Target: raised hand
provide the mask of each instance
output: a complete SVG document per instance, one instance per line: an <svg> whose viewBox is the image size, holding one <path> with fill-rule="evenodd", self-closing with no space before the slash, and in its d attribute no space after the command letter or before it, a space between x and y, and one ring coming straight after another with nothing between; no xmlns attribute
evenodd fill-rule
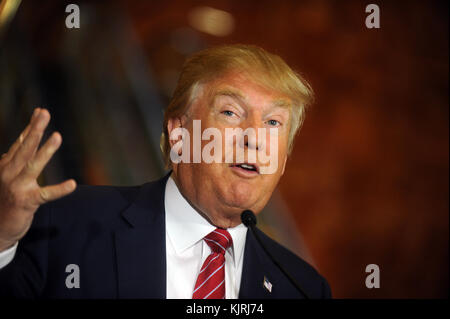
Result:
<svg viewBox="0 0 450 319"><path fill-rule="evenodd" d="M75 190L76 182L72 179L68 180L56 185L42 187L37 183L37 179L45 166L62 143L62 137L58 132L54 132L41 148L38 148L44 132L50 120L50 113L44 109L36 108L29 124L10 148L7 153L3 154L0 160L0 252L12 246L26 234L32 222L34 214L40 205L67 195Z"/></svg>

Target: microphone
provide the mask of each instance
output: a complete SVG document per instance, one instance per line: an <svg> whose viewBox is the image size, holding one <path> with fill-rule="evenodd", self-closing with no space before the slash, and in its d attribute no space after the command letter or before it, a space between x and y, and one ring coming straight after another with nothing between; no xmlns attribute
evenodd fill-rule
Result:
<svg viewBox="0 0 450 319"><path fill-rule="evenodd" d="M297 282L282 266L272 255L265 246L262 242L259 236L256 231L256 221L257 223L256 217L251 210L244 210L241 215L241 220L243 224L251 230L253 234L257 241L264 251L269 257L271 260L279 269L289 280L300 293L305 296L306 299L310 299L308 295L304 291Z"/></svg>

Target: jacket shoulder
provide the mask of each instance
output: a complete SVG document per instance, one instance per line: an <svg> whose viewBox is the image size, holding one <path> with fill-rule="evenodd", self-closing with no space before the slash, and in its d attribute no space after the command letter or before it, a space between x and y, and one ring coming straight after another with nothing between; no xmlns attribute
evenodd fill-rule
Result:
<svg viewBox="0 0 450 319"><path fill-rule="evenodd" d="M104 219L116 215L115 212L120 212L129 206L137 195L141 186L122 187L114 186L97 186L79 185L74 192L64 197L52 202L46 204L42 206L42 210L52 211L52 220L56 221L61 218L66 222L73 218L79 220L84 219L88 220L94 218L99 218Z"/></svg>

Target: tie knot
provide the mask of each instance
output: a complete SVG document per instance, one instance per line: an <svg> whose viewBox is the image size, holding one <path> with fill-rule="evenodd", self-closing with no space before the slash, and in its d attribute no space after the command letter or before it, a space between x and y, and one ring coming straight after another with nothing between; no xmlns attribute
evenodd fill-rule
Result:
<svg viewBox="0 0 450 319"><path fill-rule="evenodd" d="M227 248L229 248L232 244L232 238L228 231L224 229L216 228L216 229L203 238L214 253L219 253L223 255L224 255Z"/></svg>

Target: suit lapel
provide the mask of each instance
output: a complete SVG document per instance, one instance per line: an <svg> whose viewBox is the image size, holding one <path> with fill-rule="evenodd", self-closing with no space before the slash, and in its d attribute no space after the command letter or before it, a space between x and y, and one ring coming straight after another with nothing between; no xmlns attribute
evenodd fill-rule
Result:
<svg viewBox="0 0 450 319"><path fill-rule="evenodd" d="M118 298L150 298L161 299L166 298L166 263L164 195L166 182L169 174L162 179L156 182L143 185L135 201L121 214L124 219L123 227L115 232L115 242L117 267L118 293Z"/></svg>
<svg viewBox="0 0 450 319"><path fill-rule="evenodd" d="M252 232L248 229L246 237L246 241L244 251L244 257L242 275L239 295L239 299L259 299L276 298L276 287L269 288L267 284L264 285L265 278L271 285L275 279L273 269L273 265L259 245Z"/></svg>
<svg viewBox="0 0 450 319"><path fill-rule="evenodd" d="M162 299L166 298L166 253L165 230L165 213L164 200L165 186L170 173L157 182L144 184L135 200L122 214L124 220L122 227L115 232L115 249L117 266L118 298L143 298ZM256 299L279 298L276 285L278 279L278 272L274 265L259 245L251 231L247 231L239 298L243 299ZM270 290L264 283L265 279L272 286Z"/></svg>

